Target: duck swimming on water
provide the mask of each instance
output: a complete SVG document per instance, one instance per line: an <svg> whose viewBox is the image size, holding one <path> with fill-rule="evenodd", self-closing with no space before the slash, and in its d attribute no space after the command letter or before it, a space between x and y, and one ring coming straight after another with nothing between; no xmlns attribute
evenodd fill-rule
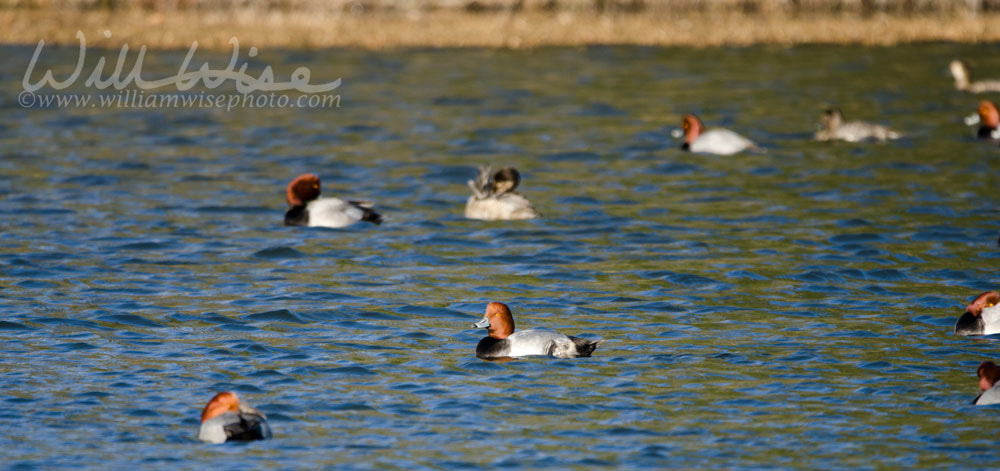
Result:
<svg viewBox="0 0 1000 471"><path fill-rule="evenodd" d="M970 126L979 125L976 135L978 139L986 139L995 141L1000 139L1000 130L997 129L1000 127L1000 113L994 103L988 100L982 100L979 104L976 114L970 116L965 119L965 123Z"/></svg>
<svg viewBox="0 0 1000 471"><path fill-rule="evenodd" d="M267 423L265 415L241 401L235 392L220 392L211 399L202 411L199 439L207 443L219 444L229 441L246 441L268 439L272 437L272 433Z"/></svg>
<svg viewBox="0 0 1000 471"><path fill-rule="evenodd" d="M965 313L957 320L955 327L955 335L991 335L1000 333L1000 298L1000 294L996 291L987 291L980 295L967 305Z"/></svg>
<svg viewBox="0 0 1000 471"><path fill-rule="evenodd" d="M860 121L851 121L845 122L842 112L836 108L830 108L824 111L821 122L821 128L815 135L815 139L819 141L840 140L851 142L857 142L867 139L875 139L881 141L900 138L900 134L884 126Z"/></svg>
<svg viewBox="0 0 1000 471"><path fill-rule="evenodd" d="M531 219L539 217L538 213L526 198L514 191L520 183L520 174L515 168L509 167L501 169L491 176L491 166L480 167L475 180L469 180L468 184L473 193L469 198L465 210L465 216L470 219L489 220L506 220Z"/></svg>
<svg viewBox="0 0 1000 471"><path fill-rule="evenodd" d="M603 343L603 340L594 341L570 336L546 329L534 328L515 332L512 314L507 305L499 302L489 302L482 320L472 325L478 328L487 328L488 336L480 340L476 349L477 358L490 359L536 355L544 355L562 358L589 357L594 350Z"/></svg>
<svg viewBox="0 0 1000 471"><path fill-rule="evenodd" d="M977 375L979 379L980 394L973 400L973 404L978 405L988 405L1000 403L1000 368L994 363L990 361L983 361L977 369Z"/></svg>
<svg viewBox="0 0 1000 471"><path fill-rule="evenodd" d="M972 93L995 92L1000 92L1000 80L972 81L971 70L967 63L961 60L953 60L949 66L950 70L955 81L955 89L962 91L967 91Z"/></svg>
<svg viewBox="0 0 1000 471"><path fill-rule="evenodd" d="M348 201L337 198L320 198L321 186L319 177L314 174L304 174L297 177L288 184L286 191L286 200L289 206L285 214L284 225L295 226L326 227L335 228L345 227L360 221L366 221L378 225L383 221L382 216L373 210L373 203L358 201Z"/></svg>
<svg viewBox="0 0 1000 471"><path fill-rule="evenodd" d="M684 141L681 148L690 152L723 155L729 155L748 150L757 149L756 144L748 139L732 131L722 128L716 128L705 131L701 121L696 115L688 114L683 117L682 126Z"/></svg>

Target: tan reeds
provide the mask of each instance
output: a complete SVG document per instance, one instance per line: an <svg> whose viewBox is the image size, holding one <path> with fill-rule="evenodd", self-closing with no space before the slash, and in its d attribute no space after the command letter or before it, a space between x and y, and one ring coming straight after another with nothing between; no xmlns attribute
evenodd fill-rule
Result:
<svg viewBox="0 0 1000 471"><path fill-rule="evenodd" d="M524 0L519 6L510 1L477 0L482 8L471 12L467 0L442 0L409 2L338 0L317 6L316 0L275 0L268 2L225 0L150 0L129 8L104 8L99 5L119 3L111 0L0 0L0 26L0 44L76 44L76 31L84 31L89 45L117 47L124 43L159 48L188 48L195 39L203 49L229 49L228 39L236 36L244 46L295 48L336 47L386 48L416 46L447 47L534 47L552 45L621 44L691 46L818 43L893 44L921 41L987 42L1000 40L1000 13L977 13L955 6L971 2L939 1L933 13L802 13L790 10L788 0L678 0L674 2L629 0L561 0L554 9L545 0ZM839 3L843 9L860 7L860 0L845 0ZM631 2L638 6L636 12L624 9ZM111 40L103 37L104 30L113 32ZM801 0L795 5L810 5L810 0ZM824 6L832 2L811 1ZM884 5L900 4L889 0Z"/></svg>

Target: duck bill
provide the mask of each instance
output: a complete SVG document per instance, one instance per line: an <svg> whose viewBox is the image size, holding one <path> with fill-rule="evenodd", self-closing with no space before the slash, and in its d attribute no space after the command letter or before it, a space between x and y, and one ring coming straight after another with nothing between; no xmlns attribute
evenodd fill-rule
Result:
<svg viewBox="0 0 1000 471"><path fill-rule="evenodd" d="M964 121L967 126L972 126L976 125L980 123L980 118L978 114L973 114L964 118Z"/></svg>
<svg viewBox="0 0 1000 471"><path fill-rule="evenodd" d="M490 327L490 323L488 318L484 317L484 318L477 322L473 324L474 327L479 328L488 328Z"/></svg>

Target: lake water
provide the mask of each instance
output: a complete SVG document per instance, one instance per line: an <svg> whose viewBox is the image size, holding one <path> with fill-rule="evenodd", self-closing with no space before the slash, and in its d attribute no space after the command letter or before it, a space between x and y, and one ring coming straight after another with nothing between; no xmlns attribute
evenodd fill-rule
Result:
<svg viewBox="0 0 1000 471"><path fill-rule="evenodd" d="M339 109L24 109L16 102L32 47L0 48L0 342L0 455L7 469L237 469L586 469L590 468L993 469L1000 410L972 406L979 362L1000 357L996 340L954 337L953 322L977 293L997 287L999 212L995 189L1000 149L976 140L962 121L982 97L956 92L946 66L953 57L972 58L982 76L1000 76L1000 46L925 44L887 48L815 46L706 49L607 47L524 50L262 51L252 66L273 65L280 80L300 65L312 69L312 83L342 78ZM545 326L607 340L590 359L532 358L506 363L480 361L473 352L484 332L471 327L491 300L508 302L520 327ZM386 222L337 230L282 227L286 182L306 171L322 177L325 195L374 200ZM545 217L525 223L464 220L465 182L482 163L519 168L523 192ZM200 408L220 390L232 390L269 415L275 436L271 441L213 446L196 441ZM767 151L727 157L684 154L670 134L685 113L698 112L707 126L726 126L757 140ZM811 142L821 110L833 103L849 118L879 121L907 134L900 142L859 144ZM186 51L151 52L144 72L156 77L174 73ZM77 58L76 48L46 49L42 61L67 75ZM207 55L222 69L230 53Z"/></svg>

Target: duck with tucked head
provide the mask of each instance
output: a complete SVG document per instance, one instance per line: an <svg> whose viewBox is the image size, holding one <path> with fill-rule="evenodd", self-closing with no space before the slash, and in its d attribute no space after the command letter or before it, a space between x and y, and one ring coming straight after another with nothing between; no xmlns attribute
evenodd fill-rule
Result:
<svg viewBox="0 0 1000 471"><path fill-rule="evenodd" d="M201 427L199 433L199 439L207 443L219 444L229 441L251 441L271 438L272 433L267 423L265 415L241 401L235 392L220 392L213 397L204 408L201 415Z"/></svg>
<svg viewBox="0 0 1000 471"><path fill-rule="evenodd" d="M853 121L845 122L842 112L836 108L830 108L825 110L821 120L821 128L815 135L815 139L819 141L842 140L849 142L857 142L867 139L875 139L881 141L900 138L900 134L884 126L860 121Z"/></svg>
<svg viewBox="0 0 1000 471"><path fill-rule="evenodd" d="M953 60L950 64L950 70L954 78L956 90L967 91L973 93L996 92L1000 91L1000 80L972 81L970 68L967 63L961 60Z"/></svg>
<svg viewBox="0 0 1000 471"><path fill-rule="evenodd" d="M966 307L966 311L957 321L955 327L955 333L959 335L991 335L1000 333L1000 306L996 305L1000 302L1000 293L993 291L983 292Z"/></svg>
<svg viewBox="0 0 1000 471"><path fill-rule="evenodd" d="M491 166L480 167L476 180L469 180L468 184L474 194L468 199L465 211L465 216L470 219L489 220L503 220L532 219L540 216L527 199L514 191L520 182L520 176L517 170L510 167L501 169L491 176Z"/></svg>
<svg viewBox="0 0 1000 471"><path fill-rule="evenodd" d="M754 150L758 147L750 140L730 130L721 128L711 129L706 131L700 119L694 115L688 114L683 117L682 124L682 130L685 142L681 145L681 149L697 153L704 153L722 155L729 155L741 152L745 150Z"/></svg>
<svg viewBox="0 0 1000 471"><path fill-rule="evenodd" d="M544 355L562 358L589 357L594 350L603 343L603 340L594 341L565 335L551 330L534 328L515 332L514 321L508 306L499 302L490 302L487 306L484 316L474 327L488 329L488 336L479 341L476 350L476 356L482 359L492 359L509 358L534 355Z"/></svg>
<svg viewBox="0 0 1000 471"><path fill-rule="evenodd" d="M286 200L289 206L284 219L285 225L294 226L326 227L335 228L345 227L360 221L366 221L379 225L382 221L382 216L372 209L372 203L357 201L347 201L336 198L320 198L321 186L319 177L313 174L302 174L289 183L286 192Z"/></svg>
<svg viewBox="0 0 1000 471"><path fill-rule="evenodd" d="M993 102L986 100L982 100L978 106L977 113L965 118L965 123L970 126L979 125L977 132L977 138L982 139L996 140L1000 139L1000 130L997 129L1000 127L1000 112Z"/></svg>
<svg viewBox="0 0 1000 471"><path fill-rule="evenodd" d="M974 399L973 404L978 405L988 405L1000 403L1000 368L994 363L990 361L984 361L979 366L977 370L977 375L979 379L980 394Z"/></svg>

